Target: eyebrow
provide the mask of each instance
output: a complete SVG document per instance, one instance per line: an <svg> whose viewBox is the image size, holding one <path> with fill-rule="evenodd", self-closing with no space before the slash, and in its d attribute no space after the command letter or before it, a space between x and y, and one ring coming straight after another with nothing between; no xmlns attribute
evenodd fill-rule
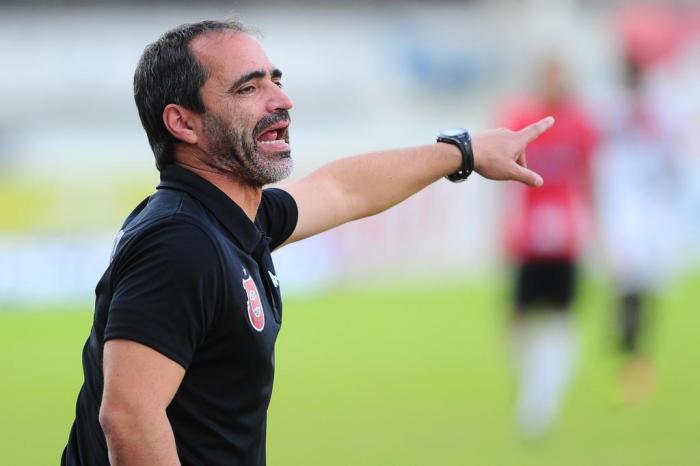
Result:
<svg viewBox="0 0 700 466"><path fill-rule="evenodd" d="M229 87L228 92L232 93L241 85L246 82L255 79L262 79L267 75L266 71L262 70L255 70L245 74L238 79ZM273 79L282 78L282 71L276 68L270 71L270 77Z"/></svg>

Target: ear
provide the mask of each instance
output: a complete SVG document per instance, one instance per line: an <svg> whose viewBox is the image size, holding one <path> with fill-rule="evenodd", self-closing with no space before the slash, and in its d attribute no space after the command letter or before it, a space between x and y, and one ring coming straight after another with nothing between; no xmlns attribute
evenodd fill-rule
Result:
<svg viewBox="0 0 700 466"><path fill-rule="evenodd" d="M195 129L198 122L198 114L175 104L168 104L163 111L163 119L165 126L174 137L184 142L191 144L196 144L198 139Z"/></svg>

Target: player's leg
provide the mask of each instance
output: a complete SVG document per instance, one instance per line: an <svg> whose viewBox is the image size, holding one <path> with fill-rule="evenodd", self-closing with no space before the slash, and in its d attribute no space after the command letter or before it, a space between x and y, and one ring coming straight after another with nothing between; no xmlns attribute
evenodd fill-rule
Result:
<svg viewBox="0 0 700 466"><path fill-rule="evenodd" d="M653 301L652 293L642 291L640 287L620 294L619 302L618 343L623 356L619 377L619 396L624 403L636 403L646 400L651 394L655 385L655 370L645 350L645 334L649 326Z"/></svg>
<svg viewBox="0 0 700 466"><path fill-rule="evenodd" d="M637 352L639 348L639 337L642 315L642 302L643 296L641 291L636 290L623 294L620 299L619 331L620 337L620 346L623 353L628 354Z"/></svg>
<svg viewBox="0 0 700 466"><path fill-rule="evenodd" d="M513 327L514 350L519 372L519 392L516 413L518 427L525 435L534 436L545 434L557 416L572 375L577 351L576 337L573 319L570 310L574 292L575 278L575 265L568 261L539 261L523 264L519 270L516 288L516 314Z"/></svg>

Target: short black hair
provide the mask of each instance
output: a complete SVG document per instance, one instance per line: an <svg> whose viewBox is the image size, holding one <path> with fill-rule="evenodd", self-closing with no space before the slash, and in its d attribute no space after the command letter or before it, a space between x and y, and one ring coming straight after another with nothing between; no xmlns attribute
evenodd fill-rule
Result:
<svg viewBox="0 0 700 466"><path fill-rule="evenodd" d="M251 33L244 25L237 21L207 21L181 25L165 33L156 41L146 47L137 65L134 76L134 97L140 118L155 157L156 167L160 170L174 162L174 150L177 140L166 128L162 117L165 107L170 104L176 104L202 114L205 110L201 95L201 89L209 76L210 70L198 60L190 50L189 45L193 39L202 34L214 31L232 31L242 33Z"/></svg>

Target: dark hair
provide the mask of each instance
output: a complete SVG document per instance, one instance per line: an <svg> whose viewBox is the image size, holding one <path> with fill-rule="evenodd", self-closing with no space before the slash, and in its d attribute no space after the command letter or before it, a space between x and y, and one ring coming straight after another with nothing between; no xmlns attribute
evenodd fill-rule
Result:
<svg viewBox="0 0 700 466"><path fill-rule="evenodd" d="M140 118L155 157L156 167L160 170L174 162L174 148L177 140L166 128L162 117L165 107L169 104L176 104L199 113L205 112L200 90L209 76L210 70L196 59L189 47L190 42L196 37L207 32L228 30L243 33L250 33L241 22L233 21L203 21L201 22L181 25L165 33L156 41L146 47L137 65L134 76L134 97Z"/></svg>
<svg viewBox="0 0 700 466"><path fill-rule="evenodd" d="M645 71L643 65L640 60L630 54L628 54L624 59L623 69L624 75L624 83L629 90L636 91L641 87Z"/></svg>

